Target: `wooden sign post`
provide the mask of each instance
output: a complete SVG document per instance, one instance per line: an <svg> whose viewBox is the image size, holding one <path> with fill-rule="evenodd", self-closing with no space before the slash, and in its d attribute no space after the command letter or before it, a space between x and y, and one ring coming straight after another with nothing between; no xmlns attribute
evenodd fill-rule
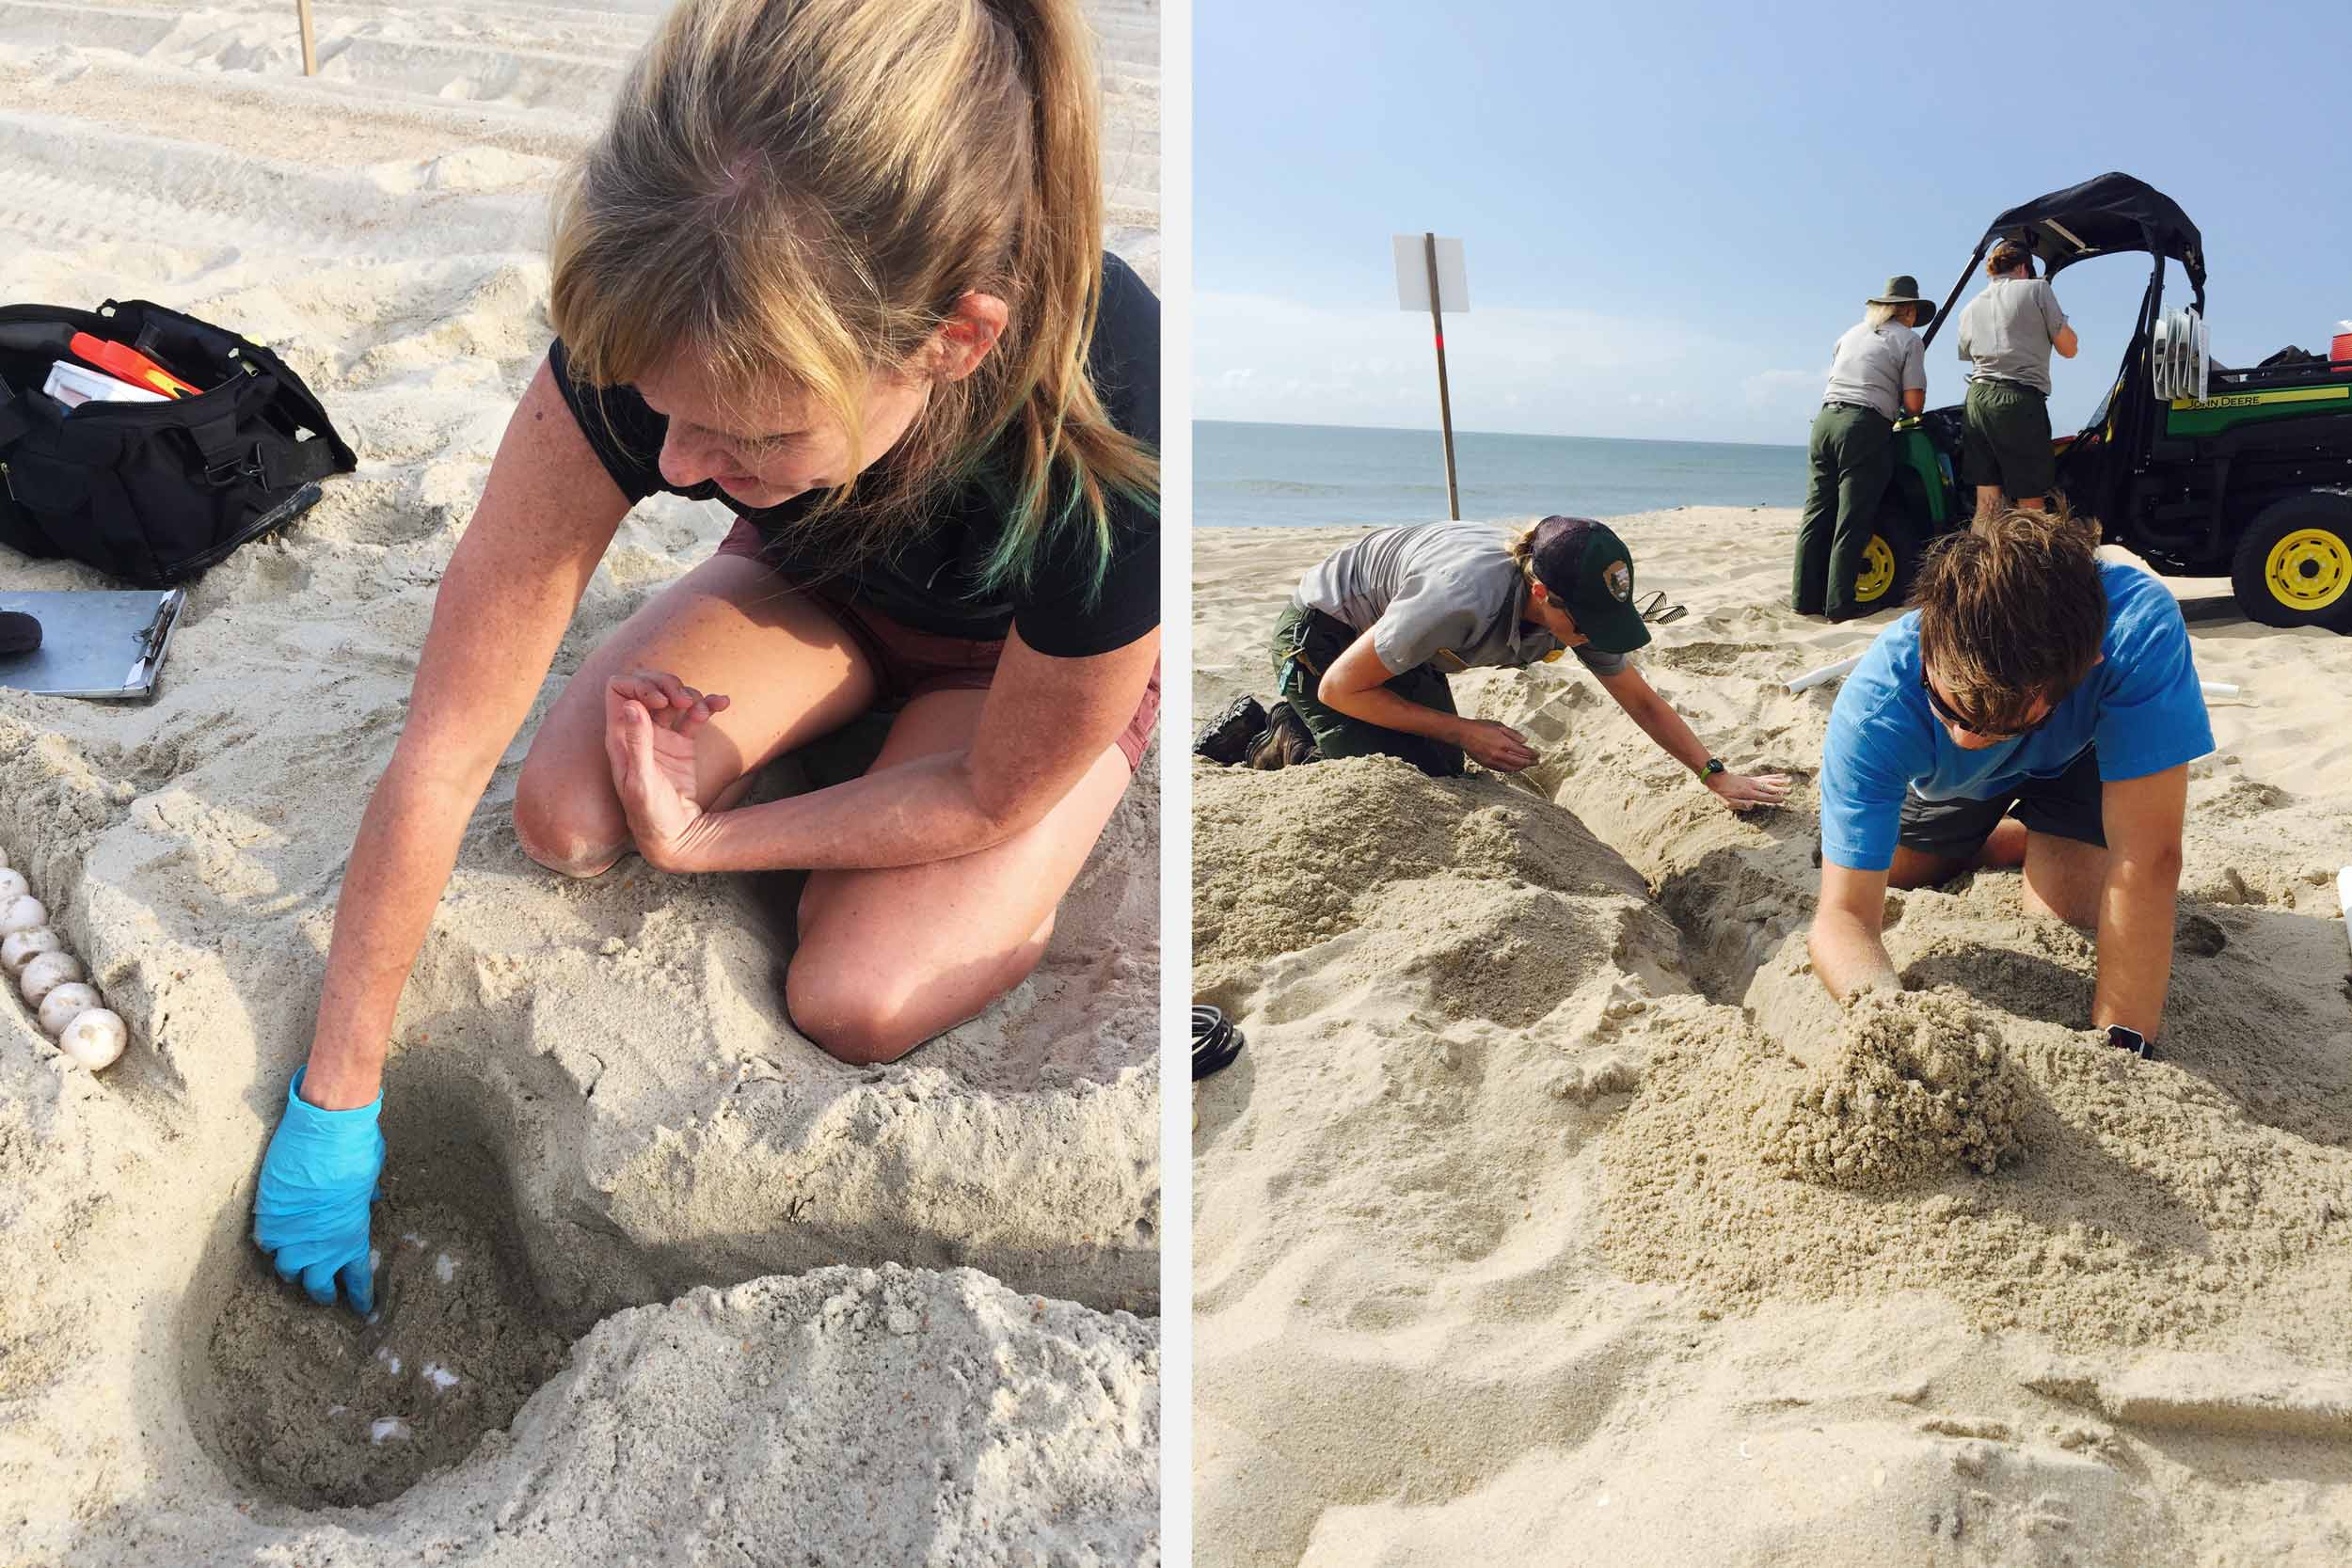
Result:
<svg viewBox="0 0 2352 1568"><path fill-rule="evenodd" d="M1443 310L1449 308L1463 313L1469 309L1462 242L1425 232L1418 236L1392 236L1401 309L1427 309L1430 313L1436 354L1445 467L1450 518L1459 521L1460 512L1443 334Z"/></svg>

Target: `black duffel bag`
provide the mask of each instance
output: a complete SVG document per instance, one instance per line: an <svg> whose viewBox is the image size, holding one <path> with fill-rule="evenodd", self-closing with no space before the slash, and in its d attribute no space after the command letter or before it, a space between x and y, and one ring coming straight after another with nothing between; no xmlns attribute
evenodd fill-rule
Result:
<svg viewBox="0 0 2352 1568"><path fill-rule="evenodd" d="M107 302L95 311L38 305L0 306L0 542L30 556L72 558L136 586L160 588L192 578L240 546L286 523L314 494L310 483L355 468L357 458L306 385L276 354L231 332L145 301ZM68 347L73 332L131 347L199 391L163 403L86 403L69 412L40 389L57 360L78 363Z"/></svg>

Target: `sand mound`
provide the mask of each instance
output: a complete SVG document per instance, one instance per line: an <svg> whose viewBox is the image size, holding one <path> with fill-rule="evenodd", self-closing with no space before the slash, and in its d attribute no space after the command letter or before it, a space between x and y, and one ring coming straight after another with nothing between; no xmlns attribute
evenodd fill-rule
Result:
<svg viewBox="0 0 2352 1568"><path fill-rule="evenodd" d="M1373 963L1401 953L1406 969L1431 976L1463 1014L1529 1023L1558 1002L1559 942L1577 942L1576 922L1546 918L1580 899L1640 897L1644 889L1620 858L1592 838L1574 818L1512 790L1491 776L1434 780L1403 762L1376 757L1327 762L1267 773L1195 764L1195 986L1203 994L1249 982L1268 959L1353 932L1381 932Z"/></svg>
<svg viewBox="0 0 2352 1568"><path fill-rule="evenodd" d="M755 1560L982 1561L1022 1537L1074 1560L1142 1560L1153 1548L1150 1332L1119 1312L1157 1304L1157 761L1151 756L1080 877L1040 971L1002 1004L888 1069L847 1068L797 1036L780 1006L794 878L666 879L632 862L588 884L551 876L520 855L509 819L521 743L502 762L471 824L389 1043L382 1321L318 1313L272 1279L247 1240L254 1170L309 1040L342 872L369 788L390 756L437 589L509 416L547 345L545 230L550 175L589 138L660 5L440 7L376 1L319 11L320 77L301 77L291 11L274 5L146 9L9 5L0 29L0 214L13 300L156 299L273 342L311 385L362 457L285 536L241 549L196 583L155 703L135 706L0 696L0 838L131 1027L132 1049L103 1079L60 1071L45 1039L0 1007L0 1512L26 1562L739 1560L737 1521ZM1156 277L1157 17L1115 0L1101 8L1111 245ZM635 510L592 580L541 697L540 713L592 647L724 534L723 509L665 497ZM0 587L108 587L77 566L0 553ZM763 1276L886 1263L993 1274L820 1274L818 1287ZM866 1331L868 1309L914 1330Z"/></svg>
<svg viewBox="0 0 2352 1568"><path fill-rule="evenodd" d="M2024 1094L2004 1055L1998 1036L1958 992L1918 994L1865 992L1849 1007L1845 1035L1788 1097L1784 1114L1774 1119L1768 1105L1756 1106L1758 1154L1766 1165L1804 1180L1860 1190L1893 1184L1962 1165L1987 1174L2016 1147Z"/></svg>
<svg viewBox="0 0 2352 1568"><path fill-rule="evenodd" d="M2335 1564L2351 1559L2352 1033L2344 932L2328 884L2352 831L2352 798L2296 792L2341 760L2341 729L2295 696L2352 682L2352 641L2195 631L2201 673L2280 695L2264 710L2214 708L2223 752L2193 767L2178 946L2159 1061L2129 1060L2088 1028L2096 952L2085 935L2028 913L2012 872L1890 898L1888 948L1908 990L1837 1007L1805 961L1818 803L1810 791L1833 690L1789 696L1775 680L1860 650L1871 629L1800 624L1779 610L1792 518L1736 512L1618 520L1651 582L1679 582L1692 610L1641 658L1652 682L1731 764L1794 773L1797 800L1766 817L1726 813L1575 672L1474 673L1454 683L1464 710L1524 725L1558 814L1486 777L1437 786L1404 768L1328 764L1268 776L1195 768L1202 943L1250 1048L1196 1095L1197 1529L1202 1564L1422 1564L1558 1558L1677 1564ZM1239 529L1198 540L1199 704L1262 683L1257 656L1283 593L1342 533ZM1517 844L1461 842L1479 810Z"/></svg>

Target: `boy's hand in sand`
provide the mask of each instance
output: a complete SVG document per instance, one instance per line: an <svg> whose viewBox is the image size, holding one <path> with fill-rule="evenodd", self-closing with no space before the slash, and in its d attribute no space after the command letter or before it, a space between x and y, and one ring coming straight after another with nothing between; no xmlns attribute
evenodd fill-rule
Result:
<svg viewBox="0 0 2352 1568"><path fill-rule="evenodd" d="M706 814L695 796L695 739L711 716L730 705L727 696L701 693L667 673L641 670L610 681L606 695L606 745L614 784L640 854L659 870L688 870L694 835Z"/></svg>
<svg viewBox="0 0 2352 1568"><path fill-rule="evenodd" d="M1499 722L1488 721L1469 721L1459 739L1462 749L1473 760L1492 770L1508 773L1519 771L1533 765L1539 756L1517 730Z"/></svg>
<svg viewBox="0 0 2352 1568"><path fill-rule="evenodd" d="M1743 775L1725 771L1707 778L1707 786L1733 811L1777 807L1785 802L1790 781L1787 775Z"/></svg>
<svg viewBox="0 0 2352 1568"><path fill-rule="evenodd" d="M312 1105L299 1094L308 1068L298 1071L290 1086L285 1113L267 1148L255 1198L253 1236L283 1280L298 1282L318 1306L334 1306L339 1282L355 1310L364 1316L373 1310L373 1270L370 1252L370 1212L387 1149L378 1124L382 1098L358 1109L327 1111Z"/></svg>

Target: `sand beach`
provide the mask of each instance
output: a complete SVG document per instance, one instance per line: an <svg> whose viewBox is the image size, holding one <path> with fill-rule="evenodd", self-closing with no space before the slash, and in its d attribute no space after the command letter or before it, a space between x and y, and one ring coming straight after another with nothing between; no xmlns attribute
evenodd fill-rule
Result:
<svg viewBox="0 0 2352 1568"><path fill-rule="evenodd" d="M319 75L304 78L291 4L82 6L4 0L0 28L0 298L93 308L105 297L154 299L271 343L307 380L362 457L290 531L239 551L195 585L155 702L133 706L0 693L0 844L131 1027L130 1052L103 1076L69 1069L15 1000L0 1001L0 1564L1142 1562L1158 1557L1157 749L1072 891L1041 969L1002 1004L889 1069L844 1067L792 1032L779 1000L795 877L669 878L630 860L592 882L552 876L521 854L508 816L529 725L481 803L402 1007L386 1078L381 1322L320 1311L277 1282L248 1239L255 1170L309 1041L344 855L397 736L437 584L511 411L547 347L546 200L554 174L593 132L659 4L319 5ZM1158 13L1148 0L1097 7L1106 95L1107 243L1158 282ZM630 515L586 594L532 722L593 645L724 535L721 507L660 497ZM0 588L109 587L87 568L0 551ZM787 762L760 786L782 793L819 776Z"/></svg>
<svg viewBox="0 0 2352 1568"><path fill-rule="evenodd" d="M1886 940L1909 990L1841 1017L1806 966L1821 745L1836 687L1788 694L1788 677L1861 651L1892 614L1834 627L1785 609L1795 512L1717 506L1613 518L1649 587L1689 607L1636 660L1732 768L1793 775L1786 810L1735 817L1656 749L1574 662L1455 677L1463 711L1520 726L1544 755L1521 785L1486 772L1442 782L1376 757L1261 773L1195 762L1196 995L1237 1019L1248 1049L1196 1091L1196 1533L1202 1565L1610 1564L2336 1564L2352 1559L2352 957L2333 882L2352 852L2351 639L2246 623L2218 580L2178 581L2201 676L2242 688L2209 703L2217 751L2193 766L2165 1058L2129 1061L2087 1032L2094 949L2082 933L2026 914L2015 872L1897 895ZM1270 689L1269 629L1301 572L1359 530L1244 528L1196 534L1196 712Z"/></svg>

